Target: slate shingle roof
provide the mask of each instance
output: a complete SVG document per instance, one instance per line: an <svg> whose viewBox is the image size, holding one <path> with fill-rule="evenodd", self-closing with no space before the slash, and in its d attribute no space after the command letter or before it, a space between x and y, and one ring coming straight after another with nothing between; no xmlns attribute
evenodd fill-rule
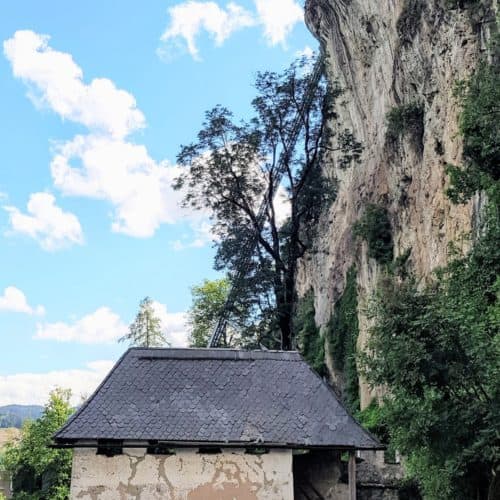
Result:
<svg viewBox="0 0 500 500"><path fill-rule="evenodd" d="M54 437L57 444L74 444L77 440L100 439L139 440L161 440L169 443L190 444L248 444L255 443L288 447L344 447L362 449L381 448L380 444L351 417L339 402L331 389L309 367L297 352L227 350L223 349L152 349L132 348L127 351L93 395Z"/></svg>

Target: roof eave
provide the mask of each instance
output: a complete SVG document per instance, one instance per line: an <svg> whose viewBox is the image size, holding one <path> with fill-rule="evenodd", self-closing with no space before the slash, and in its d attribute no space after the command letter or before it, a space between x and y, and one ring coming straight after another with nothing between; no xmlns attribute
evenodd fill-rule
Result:
<svg viewBox="0 0 500 500"><path fill-rule="evenodd" d="M113 439L113 441L122 441L123 448L144 448L152 444L161 444L173 448L191 448L206 447L229 448L247 448L252 447L265 448L288 449L327 450L384 450L387 448L379 443L372 445L366 445L324 444L287 443L267 442L243 441L230 442L224 441L182 441L160 440L119 440ZM96 448L98 444L98 439L91 440L90 439L57 439L49 446L52 448ZM101 441L108 441L106 438Z"/></svg>

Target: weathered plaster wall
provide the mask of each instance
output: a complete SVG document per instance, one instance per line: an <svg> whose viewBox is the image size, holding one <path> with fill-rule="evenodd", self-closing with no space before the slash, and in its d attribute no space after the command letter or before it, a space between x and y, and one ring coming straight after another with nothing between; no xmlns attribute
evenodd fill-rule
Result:
<svg viewBox="0 0 500 500"><path fill-rule="evenodd" d="M71 490L71 499L108 500L154 500L158 499L171 500L270 500L293 500L292 454L290 450L273 450L263 455L255 455L245 454L244 450L225 450L219 454L199 454L192 450L180 449L173 455L148 455L145 449L124 449L123 454L109 458L95 453L96 449L75 449L73 463Z"/></svg>
<svg viewBox="0 0 500 500"><path fill-rule="evenodd" d="M306 23L321 43L327 57L327 76L332 81L338 81L345 91L339 110L339 129L350 128L364 145L364 151L361 163L347 170L339 170L334 157L324 165L326 175L340 179L337 200L323 215L315 244L316 251L303 260L298 276L298 294L314 289L317 324L327 325L334 304L343 291L347 271L352 264L356 264L360 307L359 314L360 333L358 346L361 350L366 343L369 324L363 313L364 305L375 289L382 269L373 259L367 258L367 246L353 237L352 228L368 203L383 205L388 210L392 225L396 257L410 250L409 267L422 280L428 279L434 269L445 264L449 257L449 241L456 241L465 250L467 245L462 236L473 228L481 200L462 206L452 205L445 195L447 180L445 169L446 163L461 164L461 142L458 132L459 107L453 95L454 83L470 74L487 45L492 14L485 15L479 22L471 19L467 10L452 7L444 0L306 0ZM388 144L386 115L392 107L419 102L423 108L423 134L421 139L408 134L395 144ZM361 406L366 407L375 394L361 382ZM400 28L404 18L408 27Z"/></svg>

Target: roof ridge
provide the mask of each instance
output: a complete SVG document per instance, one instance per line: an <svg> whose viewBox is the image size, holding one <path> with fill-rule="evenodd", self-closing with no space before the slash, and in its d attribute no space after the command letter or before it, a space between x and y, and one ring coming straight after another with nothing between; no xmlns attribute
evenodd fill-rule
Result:
<svg viewBox="0 0 500 500"><path fill-rule="evenodd" d="M130 351L142 350L155 351L157 352L162 351L176 351L217 352L230 352L253 353L265 353L300 354L299 350L284 350L252 349L230 348L217 348L195 347L146 347L135 346L128 348L127 352Z"/></svg>
<svg viewBox="0 0 500 500"><path fill-rule="evenodd" d="M299 361L302 359L297 351L279 351L275 350L271 351L259 350L227 349L213 348L134 348L130 350L133 358L140 359L148 359L152 360L171 359L198 360L271 360L289 362Z"/></svg>

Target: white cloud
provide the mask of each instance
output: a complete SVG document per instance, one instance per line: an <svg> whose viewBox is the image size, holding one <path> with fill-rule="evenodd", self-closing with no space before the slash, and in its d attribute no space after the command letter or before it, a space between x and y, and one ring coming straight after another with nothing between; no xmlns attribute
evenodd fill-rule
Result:
<svg viewBox="0 0 500 500"><path fill-rule="evenodd" d="M60 322L37 324L35 339L46 340L53 340L61 342L72 342L86 344L106 344L113 343L128 332L128 325L121 319L119 315L107 307L103 306L77 320L72 323ZM153 300L153 308L156 315L161 321L162 330L172 347L179 347L186 346L188 337L187 316L185 312L168 313L166 306Z"/></svg>
<svg viewBox="0 0 500 500"><path fill-rule="evenodd" d="M311 59L314 57L315 53L313 49L310 46L306 45L303 49L296 52L295 55L296 58L300 58L304 57L307 59Z"/></svg>
<svg viewBox="0 0 500 500"><path fill-rule="evenodd" d="M51 163L51 171L55 186L65 195L105 200L113 206L111 227L113 231L136 237L151 237L161 224L172 224L185 217L196 222L201 217L181 209L178 204L182 195L172 189L171 182L179 173L178 167L156 161L150 157L145 146L133 143L128 139L128 135L145 125L144 115L136 106L135 98L126 91L118 89L113 82L107 79L94 79L88 84L84 83L82 70L74 61L70 54L54 50L48 45L49 37L29 31L18 31L8 40L4 42L4 52L11 63L14 75L27 83L36 97L37 102L49 107L63 118L69 119L87 127L90 132L86 135L77 135L73 139L56 145ZM17 210L12 207L11 213L21 222L28 223ZM45 247L56 246L52 240L44 241ZM81 242L81 237L74 232L74 242ZM26 231L35 231L31 226Z"/></svg>
<svg viewBox="0 0 500 500"><path fill-rule="evenodd" d="M180 251L189 248L200 248L212 242L218 241L218 237L213 232L213 227L208 219L201 219L198 221L192 221L191 227L193 231L193 235L183 234L182 239L178 239L172 242L172 248L176 251Z"/></svg>
<svg viewBox="0 0 500 500"><path fill-rule="evenodd" d="M280 227L290 218L291 214L291 205L289 196L285 188L281 185L280 185L273 200L273 204L277 226Z"/></svg>
<svg viewBox="0 0 500 500"><path fill-rule="evenodd" d="M67 195L107 200L113 205L112 224L112 231L138 237L151 237L162 223L173 224L188 213L180 208L181 193L173 191L171 185L173 180L180 172L179 167L157 163L149 156L146 147L122 140L107 137L91 135L83 136L79 135L72 140L59 146L51 164L51 171L55 186ZM80 166L73 166L72 161L78 163Z"/></svg>
<svg viewBox="0 0 500 500"><path fill-rule="evenodd" d="M82 394L87 396L92 393L114 365L113 361L107 360L88 362L86 368L54 371L43 373L22 373L0 376L0 405L17 404L43 404L47 402L50 391L58 387L71 388L73 396L71 402L74 405L80 404Z"/></svg>
<svg viewBox="0 0 500 500"><path fill-rule="evenodd" d="M280 44L284 46L287 38L296 24L303 21L303 10L299 3L294 0L254 0L256 11L255 15L234 2L228 3L225 9L212 1L205 2L189 0L168 9L170 22L161 37L163 44L158 51L159 55L168 60L180 50L186 50L196 60L200 59L197 43L198 36L204 31L212 37L216 46L221 46L234 32L257 25L262 26L265 39L273 46Z"/></svg>
<svg viewBox="0 0 500 500"><path fill-rule="evenodd" d="M145 125L144 115L137 109L135 98L129 93L116 87L111 80L104 78L93 79L89 84L83 83L83 71L74 61L70 54L53 50L48 44L50 37L27 30L19 30L12 37L4 42L4 53L12 66L13 74L30 85L30 96L37 105L47 106L64 118L86 126L91 129L116 137L124 137L134 130L141 128Z"/></svg>
<svg viewBox="0 0 500 500"><path fill-rule="evenodd" d="M31 315L42 315L45 313L45 309L39 305L35 307L30 306L24 293L13 285L5 288L4 292L0 297L0 311L15 312L23 313Z"/></svg>
<svg viewBox="0 0 500 500"><path fill-rule="evenodd" d="M183 312L172 313L168 312L166 306L154 300L152 305L156 316L160 319L163 333L164 333L167 340L171 345L171 347L186 347L188 343L188 337L189 333L187 323L187 314Z"/></svg>
<svg viewBox="0 0 500 500"><path fill-rule="evenodd" d="M84 239L81 226L78 219L74 214L64 211L56 205L55 197L51 193L40 192L31 194L27 206L27 214L23 213L17 208L13 206L5 206L4 208L9 214L9 220L12 233L25 235L30 237L37 241L44 250L51 251L61 249L76 244L83 244Z"/></svg>
<svg viewBox="0 0 500 500"><path fill-rule="evenodd" d="M160 54L170 57L173 51L180 48L187 50L193 58L199 59L199 53L196 44L196 39L201 31L206 31L214 40L216 45L220 46L233 32L256 24L252 14L236 3L231 2L227 4L226 9L222 8L214 2L187 1L168 9L170 17L170 24L161 36L161 40L166 45L160 48Z"/></svg>
<svg viewBox="0 0 500 500"><path fill-rule="evenodd" d="M296 24L303 21L303 9L295 0L255 0L255 4L258 12L259 22L263 25L265 39L272 45L285 44L287 36L289 35Z"/></svg>
<svg viewBox="0 0 500 500"><path fill-rule="evenodd" d="M75 342L85 344L103 344L116 342L119 338L127 333L128 328L126 324L121 320L120 316L107 307L101 307L92 313L86 315L71 324L62 322L48 323L41 323L37 325L37 329L34 338L46 340L54 340L62 342Z"/></svg>

